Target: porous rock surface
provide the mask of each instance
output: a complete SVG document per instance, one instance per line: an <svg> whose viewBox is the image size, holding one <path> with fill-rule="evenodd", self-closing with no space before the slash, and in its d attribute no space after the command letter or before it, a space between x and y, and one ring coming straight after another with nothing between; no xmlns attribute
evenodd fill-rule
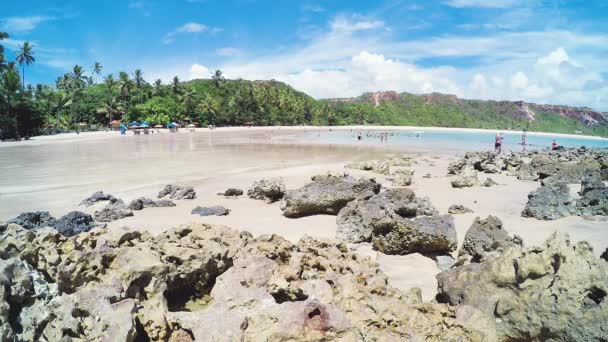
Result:
<svg viewBox="0 0 608 342"><path fill-rule="evenodd" d="M80 205L91 206L95 204L100 201L108 201L114 198L114 196L110 194L107 194L102 191L99 191L95 192L90 196L81 201Z"/></svg>
<svg viewBox="0 0 608 342"><path fill-rule="evenodd" d="M422 303L419 290L403 293L389 286L386 277L369 258L350 253L345 245L305 237L295 245L276 235L254 237L225 227L197 224L175 228L155 236L125 228L113 230L100 229L67 238L50 228L31 231L14 224L0 224L0 331L4 340L45 340L170 341L184 340L211 341L333 341L367 341L390 340L459 341L482 340L492 333L477 328L454 308L444 304Z"/></svg>
<svg viewBox="0 0 608 342"><path fill-rule="evenodd" d="M131 201L128 208L132 210L143 210L144 208L155 207L172 207L177 205L173 201L165 199L155 201L149 198L141 197Z"/></svg>
<svg viewBox="0 0 608 342"><path fill-rule="evenodd" d="M198 206L192 210L191 214L195 215L206 216L224 216L229 214L230 210L222 206L218 206L204 207Z"/></svg>
<svg viewBox="0 0 608 342"><path fill-rule="evenodd" d="M60 233L66 236L71 236L105 225L94 222L93 218L88 214L77 211L73 211L57 219L52 216L46 211L41 211L37 212L26 212L7 222L17 224L28 230L35 230L46 227L53 227Z"/></svg>
<svg viewBox="0 0 608 342"><path fill-rule="evenodd" d="M473 260L478 261L488 257L492 257L504 253L505 250L513 246L522 246L523 240L518 236L510 237L508 233L503 226L503 222L497 217L490 215L486 219L476 218L466 233L462 246L459 252L459 256L467 254L471 256Z"/></svg>
<svg viewBox="0 0 608 342"><path fill-rule="evenodd" d="M451 214L459 214L470 213L474 211L465 206L461 204L453 204L455 205L451 205L448 209L448 213Z"/></svg>
<svg viewBox="0 0 608 342"><path fill-rule="evenodd" d="M248 197L257 200L262 200L269 204L276 202L283 198L285 194L286 188L284 182L282 178L271 178L269 179L261 179L254 182L252 186L247 192Z"/></svg>
<svg viewBox="0 0 608 342"><path fill-rule="evenodd" d="M165 185L165 188L158 193L157 198L162 198L170 194L170 199L178 200L182 200L186 199L190 200L196 198L196 193L192 186L181 186L173 184Z"/></svg>
<svg viewBox="0 0 608 342"><path fill-rule="evenodd" d="M123 201L119 199L114 198L109 201L109 204L94 213L94 217L96 221L103 222L110 222L121 219L126 217L133 216L133 212L125 205Z"/></svg>
<svg viewBox="0 0 608 342"><path fill-rule="evenodd" d="M381 185L373 179L363 178L357 178L347 175L324 174L311 177L312 182L307 184L300 189L290 190L285 193L281 207L284 216L294 218L319 214L324 214L335 215L350 202L357 199L368 199L380 191Z"/></svg>
<svg viewBox="0 0 608 342"><path fill-rule="evenodd" d="M608 263L594 255L591 247L586 242L572 243L567 235L554 233L542 246L525 248L518 246L511 247L498 257L488 259L479 263L472 263L442 272L437 275L438 285L437 299L441 302L476 308L477 316L484 322L491 322L499 341L602 341L608 334L608 301L606 297L608 290Z"/></svg>
<svg viewBox="0 0 608 342"><path fill-rule="evenodd" d="M543 220L552 220L567 216L569 216L572 212L572 200L570 197L570 190L568 186L565 182L556 182L549 184L540 186L539 188L528 195L528 201L522 213L522 216L527 217L532 217Z"/></svg>

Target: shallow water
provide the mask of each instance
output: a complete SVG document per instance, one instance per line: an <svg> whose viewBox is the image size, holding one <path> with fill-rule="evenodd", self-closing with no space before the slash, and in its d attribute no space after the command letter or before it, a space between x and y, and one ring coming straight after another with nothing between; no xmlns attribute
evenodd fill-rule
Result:
<svg viewBox="0 0 608 342"><path fill-rule="evenodd" d="M346 131L340 130L329 132L325 130L321 132L310 132L303 135L296 136L294 140L320 143L341 144L356 144L379 145L405 148L420 151L438 151L461 152L494 149L495 134L490 132L460 132L438 131L382 131L389 133L387 143L381 143L378 135L379 131ZM582 137L555 137L542 135L527 135L527 150L550 148L554 138L559 146L570 147L593 147L608 148L608 139L599 140ZM521 134L505 132L502 151L521 151ZM358 132L362 132L362 140L358 142L357 137Z"/></svg>
<svg viewBox="0 0 608 342"><path fill-rule="evenodd" d="M112 193L118 196L140 192L144 189L160 188L169 183L185 183L195 186L212 179L221 181L221 177L232 174L282 168L282 167L346 161L358 156L363 159L373 157L370 151L351 146L316 146L273 144L254 133L242 134L221 134L202 133L158 134L146 136L121 136L112 132L102 138L58 141L47 143L23 144L0 147L0 220L10 219L21 212L33 210L49 210L58 214L65 212L64 208L72 208L92 192L99 190Z"/></svg>

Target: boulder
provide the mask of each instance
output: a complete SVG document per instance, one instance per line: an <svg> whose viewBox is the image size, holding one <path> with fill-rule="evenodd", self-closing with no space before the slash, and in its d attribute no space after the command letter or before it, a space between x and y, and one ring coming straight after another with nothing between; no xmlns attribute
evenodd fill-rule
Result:
<svg viewBox="0 0 608 342"><path fill-rule="evenodd" d="M600 258L608 262L608 246L601 255Z"/></svg>
<svg viewBox="0 0 608 342"><path fill-rule="evenodd" d="M401 219L386 221L381 221L374 225L374 229L372 233L372 244L375 249L386 254L395 254L402 255L411 253L432 254L448 254L456 250L457 246L457 239L453 219L450 215L442 215L444 216L420 217L412 220L406 219Z"/></svg>
<svg viewBox="0 0 608 342"><path fill-rule="evenodd" d="M270 179L262 179L254 182L252 186L247 192L248 197L258 200L264 200L267 204L273 203L282 199L285 193L285 186L284 182L282 178L272 178Z"/></svg>
<svg viewBox="0 0 608 342"><path fill-rule="evenodd" d="M458 214L471 213L474 211L470 209L461 204L453 204L455 205L451 205L448 209L448 213L451 214Z"/></svg>
<svg viewBox="0 0 608 342"><path fill-rule="evenodd" d="M493 179L489 177L484 181L483 186L486 187L491 187L499 184L493 180Z"/></svg>
<svg viewBox="0 0 608 342"><path fill-rule="evenodd" d="M524 248L517 246L511 247L498 257L458 267L454 267L437 275L438 285L437 301L459 306L466 305L474 307L495 322L495 328L499 341L600 341L608 335L608 302L606 296L608 289L608 264L594 255L589 244L583 241L573 245L567 235L555 233L543 245Z"/></svg>
<svg viewBox="0 0 608 342"><path fill-rule="evenodd" d="M128 208L127 208L122 200L118 199L111 199L109 204L100 210L96 211L94 215L95 220L101 222L110 222L121 219L126 217L133 216L133 212Z"/></svg>
<svg viewBox="0 0 608 342"><path fill-rule="evenodd" d="M77 211L73 211L57 219L53 226L58 232L65 236L74 236L100 226L105 227L105 225L95 223L91 215L81 212Z"/></svg>
<svg viewBox="0 0 608 342"><path fill-rule="evenodd" d="M116 197L110 194L106 194L102 191L98 191L96 192L95 192L90 196L81 201L82 202L78 205L84 205L88 207L93 205L100 201L108 201Z"/></svg>
<svg viewBox="0 0 608 342"><path fill-rule="evenodd" d="M229 214L230 210L222 206L219 206L203 207L198 206L192 210L190 213L194 215L197 214L201 216L224 216Z"/></svg>
<svg viewBox="0 0 608 342"><path fill-rule="evenodd" d="M555 183L542 186L528 195L528 201L522 213L522 216L527 217L533 217L542 220L553 220L570 215L572 211L572 206L569 194L569 188L567 184L563 182L557 182Z"/></svg>
<svg viewBox="0 0 608 342"><path fill-rule="evenodd" d="M576 201L576 214L583 216L588 216L597 215L608 216L608 189L602 181L600 173L596 172L587 174L583 179L581 183L581 191L578 193L582 196Z"/></svg>
<svg viewBox="0 0 608 342"><path fill-rule="evenodd" d="M502 254L507 249L516 245L521 246L523 242L521 238L517 235L513 238L510 237L504 228L501 220L495 216L489 215L486 219L476 218L467 232L464 239L463 244L459 252L459 256L467 254L471 256L474 262L481 260L488 257L493 257Z"/></svg>
<svg viewBox="0 0 608 342"><path fill-rule="evenodd" d="M153 206L158 207L175 207L176 205L173 201L165 199L161 199L154 202L156 204Z"/></svg>
<svg viewBox="0 0 608 342"><path fill-rule="evenodd" d="M477 185L478 183L477 173L475 171L471 170L465 170L458 176L454 180L450 181L453 188L458 188L471 187Z"/></svg>
<svg viewBox="0 0 608 342"><path fill-rule="evenodd" d="M157 196L158 198L162 198L170 194L170 199L179 200L188 199L192 199L196 198L196 193L193 188L194 187L188 186L180 186L172 184L168 184L163 190L161 190Z"/></svg>
<svg viewBox="0 0 608 342"><path fill-rule="evenodd" d="M338 175L329 174L325 175L312 176L312 182L299 189L286 191L281 207L284 216L291 218L295 218L319 214L335 215L351 201L358 199L367 199L378 193L381 187L374 179L359 178L359 179L346 175Z"/></svg>
<svg viewBox="0 0 608 342"><path fill-rule="evenodd" d="M441 271L445 271L450 269L455 263L456 261L451 256L447 255L438 255L433 259L435 259L437 266Z"/></svg>
<svg viewBox="0 0 608 342"><path fill-rule="evenodd" d="M54 226L56 219L50 215L48 211L38 211L36 212L26 212L6 222L16 224L21 226L29 230L33 230L44 227L50 226Z"/></svg>
<svg viewBox="0 0 608 342"><path fill-rule="evenodd" d="M234 197L243 195L243 193L244 193L242 189L232 188L228 188L228 189L221 193L218 193L218 195L229 197Z"/></svg>
<svg viewBox="0 0 608 342"><path fill-rule="evenodd" d="M156 203L151 199L142 197L132 200L128 207L129 207L130 210L141 210L145 208L151 207L155 207Z"/></svg>

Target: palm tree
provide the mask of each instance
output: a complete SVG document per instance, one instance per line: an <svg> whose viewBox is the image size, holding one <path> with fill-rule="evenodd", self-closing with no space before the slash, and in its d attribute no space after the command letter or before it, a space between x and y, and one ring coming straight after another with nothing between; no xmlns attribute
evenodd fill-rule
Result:
<svg viewBox="0 0 608 342"><path fill-rule="evenodd" d="M224 79L222 71L218 69L218 70L215 71L212 77L213 80L216 88L219 88L221 84L221 83Z"/></svg>
<svg viewBox="0 0 608 342"><path fill-rule="evenodd" d="M0 72L1 72L6 68L5 61L4 51L4 47L0 44ZM0 32L0 41L4 39L8 39L9 37L8 33L4 32Z"/></svg>
<svg viewBox="0 0 608 342"><path fill-rule="evenodd" d="M178 76L175 76L173 79L171 86L173 93L177 95L178 94L180 89L180 85Z"/></svg>
<svg viewBox="0 0 608 342"><path fill-rule="evenodd" d="M153 96L158 96L162 95L162 83L161 79L157 79L154 83L154 87L153 92L152 91Z"/></svg>
<svg viewBox="0 0 608 342"><path fill-rule="evenodd" d="M109 91L109 96L107 106L107 108L113 109L113 89L116 83L114 78L112 74L108 74L106 77L104 82ZM109 121L110 123L112 120L112 112L113 114L112 110L108 111Z"/></svg>
<svg viewBox="0 0 608 342"><path fill-rule="evenodd" d="M34 54L33 49L33 45L26 41L23 45L19 46L19 51L16 59L18 63L22 66L22 75L23 79L22 88L25 84L25 65L29 65L35 62Z"/></svg>
<svg viewBox="0 0 608 342"><path fill-rule="evenodd" d="M93 73L98 76L100 75L103 68L100 62L95 62L93 66Z"/></svg>
<svg viewBox="0 0 608 342"><path fill-rule="evenodd" d="M141 69L136 69L134 72L134 79L133 79L137 89L140 89L145 82L145 81L143 78L143 73Z"/></svg>
<svg viewBox="0 0 608 342"><path fill-rule="evenodd" d="M125 107L125 111L128 112L128 98L134 85L132 81L130 79L127 73L123 72L119 72L119 91L122 97L124 106Z"/></svg>
<svg viewBox="0 0 608 342"><path fill-rule="evenodd" d="M187 115L191 115L193 110L195 106L195 101L196 93L191 87L187 87L183 95L181 96L181 100L184 105L185 110Z"/></svg>

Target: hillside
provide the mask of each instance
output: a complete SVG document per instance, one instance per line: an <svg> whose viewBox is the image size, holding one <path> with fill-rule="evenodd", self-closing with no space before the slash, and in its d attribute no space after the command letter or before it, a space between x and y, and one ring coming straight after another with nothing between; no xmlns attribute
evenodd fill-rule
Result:
<svg viewBox="0 0 608 342"><path fill-rule="evenodd" d="M565 133L581 133L593 135L608 136L608 115L591 109L529 103L521 101L491 101L461 99L455 96L436 93L420 95L387 91L389 92L367 93L355 98L330 99L324 100L334 110L344 123L369 123L389 125L402 125L425 126L513 129L525 128L534 131Z"/></svg>

